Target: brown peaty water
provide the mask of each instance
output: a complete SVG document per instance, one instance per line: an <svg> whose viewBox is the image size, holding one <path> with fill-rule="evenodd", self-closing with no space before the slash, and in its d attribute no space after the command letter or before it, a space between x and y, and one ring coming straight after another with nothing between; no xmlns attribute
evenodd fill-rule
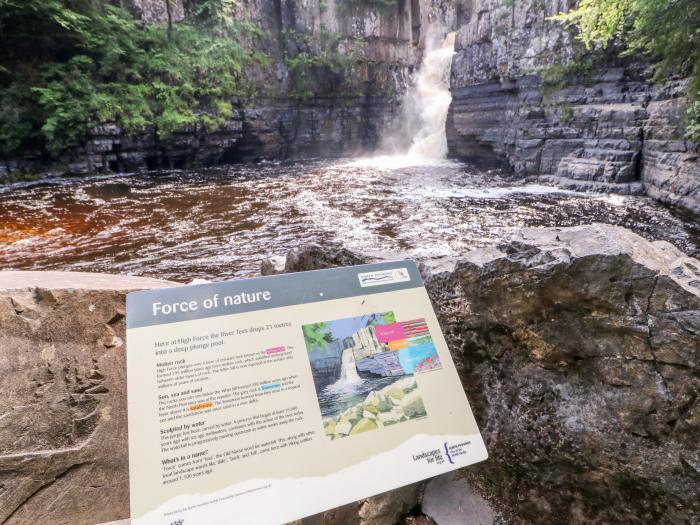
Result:
<svg viewBox="0 0 700 525"><path fill-rule="evenodd" d="M240 165L217 169L68 179L54 179L5 187L0 193L0 269L53 269L133 274L185 281L195 278L219 279L257 275L261 259L310 242L339 244L353 250L387 252L416 258L464 253L470 249L502 241L524 226L568 226L599 222L623 225L650 239L666 239L690 255L700 254L700 226L645 198L565 192L548 186L526 185L492 173L480 172L458 163L404 167L388 163L312 160L296 162Z"/></svg>

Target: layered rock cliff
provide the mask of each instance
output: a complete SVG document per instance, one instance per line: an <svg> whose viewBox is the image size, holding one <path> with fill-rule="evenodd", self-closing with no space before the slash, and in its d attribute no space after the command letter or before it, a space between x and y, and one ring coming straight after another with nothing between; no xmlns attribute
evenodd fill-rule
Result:
<svg viewBox="0 0 700 525"><path fill-rule="evenodd" d="M597 225L573 228L526 230L502 245L474 251L457 260L427 261L422 266L426 284L491 457L487 462L430 482L425 490L416 485L327 512L319 521L328 525L410 525L431 523L425 515L432 516L439 525L507 517L512 523L691 523L700 511L696 496L700 489L700 460L698 456L700 323L700 264L665 242L649 242L623 228ZM9 525L44 523L89 524L128 517L128 487L124 299L128 289L168 286L167 282L91 274L31 272L0 272L0 399L0 473L0 521ZM310 247L264 265L264 273L315 269L361 262L368 258L341 250Z"/></svg>
<svg viewBox="0 0 700 525"><path fill-rule="evenodd" d="M700 166L698 146L684 139L683 118L688 101L684 96L687 81L679 79L660 84L652 82L648 62L640 57L620 59L616 50L586 54L567 29L549 17L573 7L575 0L476 0L458 4L455 26L458 30L451 76L452 103L447 124L448 145L452 156L485 162L506 164L518 174L536 177L568 187L621 192L644 192L661 201L700 213Z"/></svg>

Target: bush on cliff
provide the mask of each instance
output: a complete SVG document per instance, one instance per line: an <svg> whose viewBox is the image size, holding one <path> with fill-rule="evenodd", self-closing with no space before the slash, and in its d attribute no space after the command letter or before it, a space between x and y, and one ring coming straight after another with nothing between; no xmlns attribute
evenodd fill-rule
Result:
<svg viewBox="0 0 700 525"><path fill-rule="evenodd" d="M700 111L697 106L700 101L700 0L581 0L575 10L553 17L577 28L581 39L588 49L599 47L604 48L613 42L623 44L627 53L640 51L658 60L655 67L658 79L663 79L674 74L688 75L692 78L688 94L695 101L688 113L687 133L689 138L700 144Z"/></svg>
<svg viewBox="0 0 700 525"><path fill-rule="evenodd" d="M0 57L0 155L11 155L27 148L43 149L54 156L78 145L94 125L114 121L129 134L152 128L160 137L193 125L199 120L210 129L219 126L232 114L231 99L235 96L245 96L248 90L243 73L244 66L259 56L245 52L238 40L250 37L258 30L253 24L232 20L229 0L202 0L190 19L169 26L144 24L123 9L89 0L0 0L0 46L4 51Z"/></svg>

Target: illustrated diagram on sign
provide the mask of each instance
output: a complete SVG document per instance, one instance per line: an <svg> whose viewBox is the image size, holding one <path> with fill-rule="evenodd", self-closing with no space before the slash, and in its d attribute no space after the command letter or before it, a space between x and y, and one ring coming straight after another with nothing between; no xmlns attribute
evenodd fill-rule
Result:
<svg viewBox="0 0 700 525"><path fill-rule="evenodd" d="M415 374L442 367L425 319L417 319L397 322L393 311L303 325L302 328L326 435L332 440L428 416L415 378Z"/></svg>

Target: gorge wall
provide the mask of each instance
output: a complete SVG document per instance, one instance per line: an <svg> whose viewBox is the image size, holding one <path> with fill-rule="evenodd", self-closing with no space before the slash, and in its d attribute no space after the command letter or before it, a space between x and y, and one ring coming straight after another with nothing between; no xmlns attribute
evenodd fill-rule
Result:
<svg viewBox="0 0 700 525"><path fill-rule="evenodd" d="M271 158L353 155L374 150L380 143L380 135L398 114L400 99L422 57L430 24L457 32L450 79L452 100L446 126L449 155L471 161L507 167L519 175L569 187L628 193L644 193L663 202L700 214L700 164L697 145L683 138L687 79L671 79L662 84L652 82L649 60L639 57L620 58L619 49L587 53L564 26L547 18L572 8L577 0L251 0L237 4L236 18L254 29L254 37L241 33L243 47L266 56L266 64L248 65L243 75L255 89L253 98L232 100L233 115L213 131L199 121L164 138L152 130L130 137L116 125L108 123L95 127L81 146L58 158L51 158L43 151L25 151L23 156L0 160L0 182L22 177L26 173L83 173L184 167ZM121 4L146 24L177 23L192 17L197 2L190 0L119 0Z"/></svg>
<svg viewBox="0 0 700 525"><path fill-rule="evenodd" d="M683 120L688 101L683 95L687 80L672 80L660 85L652 81L647 61L638 57L619 58L619 50L586 53L561 24L547 18L575 6L575 0L471 0L457 4L455 26L458 30L451 76L452 103L447 122L448 145L452 156L490 163L503 163L519 175L535 177L567 187L622 192L644 192L658 200L700 213L700 166L698 146L684 139Z"/></svg>
<svg viewBox="0 0 700 525"><path fill-rule="evenodd" d="M29 151L21 158L0 160L0 180L24 172L49 170L58 173L79 173L184 167L194 165L210 165L265 158L284 158L294 156L334 156L370 150L378 144L380 131L396 111L399 99L421 58L428 26L434 21L450 27L455 10L448 0L251 0L237 4L236 18L255 28L255 35L242 42L249 51L266 56L266 64L247 66L243 76L254 86L254 96L249 100L233 100L234 114L221 128L211 131L200 123L173 133L165 139L148 132L129 137L116 125L107 123L96 127L81 147L58 159L48 159L40 151ZM167 24L166 0L122 0L122 5L149 24ZM172 1L170 17L174 23L188 17L192 2Z"/></svg>

